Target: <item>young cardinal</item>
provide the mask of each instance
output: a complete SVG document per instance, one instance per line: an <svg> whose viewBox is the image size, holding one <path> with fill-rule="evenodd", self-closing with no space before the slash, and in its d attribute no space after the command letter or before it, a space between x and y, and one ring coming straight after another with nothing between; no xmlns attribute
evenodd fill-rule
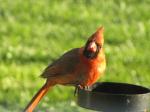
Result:
<svg viewBox="0 0 150 112"><path fill-rule="evenodd" d="M44 71L41 76L44 78L46 78L46 82L43 86L37 93L30 102L25 109L26 112L32 112L37 105L41 99L47 92L48 90L57 84L66 85L71 85L77 87L81 87L79 88L83 89L90 86L97 81L100 76L102 75L105 70L106 64L104 51L103 46L104 42L103 33L103 27L101 27L91 36L89 38L86 43L84 47L79 48L75 48L67 52L58 59L48 66Z"/></svg>

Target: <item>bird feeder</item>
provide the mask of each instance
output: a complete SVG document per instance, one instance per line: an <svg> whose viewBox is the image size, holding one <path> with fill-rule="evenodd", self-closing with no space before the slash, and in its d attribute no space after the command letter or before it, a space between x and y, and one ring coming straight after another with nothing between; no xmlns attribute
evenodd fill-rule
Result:
<svg viewBox="0 0 150 112"><path fill-rule="evenodd" d="M79 89L77 95L77 104L82 107L85 108L98 111L107 112L148 112L150 109L150 89L144 87L131 84L121 83L108 82L105 82L101 83L97 83L95 84L88 90Z"/></svg>

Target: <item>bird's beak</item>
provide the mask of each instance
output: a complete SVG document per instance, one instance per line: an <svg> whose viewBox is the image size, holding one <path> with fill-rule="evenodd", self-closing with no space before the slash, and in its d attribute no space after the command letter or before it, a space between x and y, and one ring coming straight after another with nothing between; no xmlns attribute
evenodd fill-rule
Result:
<svg viewBox="0 0 150 112"><path fill-rule="evenodd" d="M89 43L87 47L87 50L91 52L96 52L97 50L97 46L95 42L93 41Z"/></svg>

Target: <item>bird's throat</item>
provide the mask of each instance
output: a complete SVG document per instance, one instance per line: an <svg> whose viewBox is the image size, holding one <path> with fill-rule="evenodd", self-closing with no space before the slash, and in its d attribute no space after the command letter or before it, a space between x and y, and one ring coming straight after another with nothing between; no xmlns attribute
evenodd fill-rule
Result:
<svg viewBox="0 0 150 112"><path fill-rule="evenodd" d="M93 59L97 57L98 53L98 51L94 52L89 51L85 49L84 48L83 54L86 58L91 59Z"/></svg>

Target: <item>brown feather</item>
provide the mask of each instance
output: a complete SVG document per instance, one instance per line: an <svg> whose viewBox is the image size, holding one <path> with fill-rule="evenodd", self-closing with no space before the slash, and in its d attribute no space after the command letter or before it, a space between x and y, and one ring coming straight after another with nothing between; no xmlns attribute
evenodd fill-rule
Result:
<svg viewBox="0 0 150 112"><path fill-rule="evenodd" d="M58 75L64 76L71 73L75 68L78 63L79 65L80 60L79 59L79 48L74 48L76 49L73 49L67 52L59 58L59 59L55 61L47 67L44 71L41 76L44 78L49 78L54 77L52 78L58 77Z"/></svg>

